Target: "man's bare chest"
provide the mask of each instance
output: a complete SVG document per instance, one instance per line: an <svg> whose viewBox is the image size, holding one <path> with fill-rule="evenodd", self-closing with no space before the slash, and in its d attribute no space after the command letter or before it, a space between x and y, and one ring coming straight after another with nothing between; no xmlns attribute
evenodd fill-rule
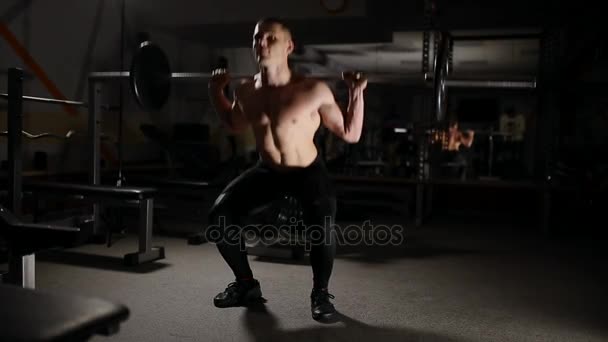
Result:
<svg viewBox="0 0 608 342"><path fill-rule="evenodd" d="M272 125L274 126L286 124L294 124L305 120L309 120L317 111L318 106L313 96L308 92L299 92L291 91L287 92L275 91L261 91L252 93L248 100L243 103L244 111L251 123L257 125Z"/></svg>

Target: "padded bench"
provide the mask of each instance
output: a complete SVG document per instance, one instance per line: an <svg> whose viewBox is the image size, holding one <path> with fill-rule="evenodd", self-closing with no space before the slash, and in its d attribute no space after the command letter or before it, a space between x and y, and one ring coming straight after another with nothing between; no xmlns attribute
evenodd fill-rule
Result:
<svg viewBox="0 0 608 342"><path fill-rule="evenodd" d="M59 341L85 341L98 334L107 336L117 333L122 322L128 319L130 312L126 306L96 298L57 294L9 285L0 285L0 341L21 341L36 342Z"/></svg>
<svg viewBox="0 0 608 342"><path fill-rule="evenodd" d="M138 252L126 254L123 259L127 265L136 265L165 258L164 247L152 247L151 245L153 226L154 197L157 193L157 189L146 187L121 187L100 185L31 181L33 182L24 182L23 187L24 191L31 192L38 195L61 196L61 197L70 196L95 203L110 203L122 205L137 206L140 210L139 215L140 219L139 223L139 248ZM97 233L98 214L95 214L93 232Z"/></svg>

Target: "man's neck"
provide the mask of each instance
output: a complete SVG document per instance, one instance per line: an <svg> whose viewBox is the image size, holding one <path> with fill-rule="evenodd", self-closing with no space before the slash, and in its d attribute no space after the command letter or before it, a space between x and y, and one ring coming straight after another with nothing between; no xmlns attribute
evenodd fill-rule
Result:
<svg viewBox="0 0 608 342"><path fill-rule="evenodd" d="M260 72L261 82L263 86L267 86L276 87L285 85L289 83L292 75L288 65L284 63L284 65L273 66L269 67L261 67Z"/></svg>

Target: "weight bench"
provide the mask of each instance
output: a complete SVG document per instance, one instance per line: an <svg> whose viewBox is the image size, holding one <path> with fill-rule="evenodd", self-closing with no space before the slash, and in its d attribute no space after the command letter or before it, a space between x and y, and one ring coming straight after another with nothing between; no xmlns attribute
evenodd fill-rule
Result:
<svg viewBox="0 0 608 342"><path fill-rule="evenodd" d="M0 341L29 341L33 342L62 341L84 341L96 334L109 335L118 332L120 323L128 318L130 312L125 306L98 299L54 294L32 290L35 286L35 253L47 249L73 246L81 242L82 236L80 229L73 227L55 226L22 222L6 208L0 206L0 236L7 241L9 252L9 273L1 279L13 285L0 285Z"/></svg>
<svg viewBox="0 0 608 342"><path fill-rule="evenodd" d="M175 200L177 198L185 198L190 202L195 201L200 202L200 206L197 210L201 207L209 208L217 196L226 185L224 182L195 180L190 179L170 178L142 177L137 177L130 180L131 184L152 186L158 190L159 199ZM192 245L198 245L207 242L203 233L196 233L189 234L188 243ZM181 210L188 210L190 207L178 204ZM157 202L157 205L163 206Z"/></svg>
<svg viewBox="0 0 608 342"><path fill-rule="evenodd" d="M0 285L0 341L18 341L39 342L62 341L85 341L97 334L108 336L117 333L122 322L128 319L130 312L126 306L95 298L54 294L42 291L17 287L12 285Z"/></svg>
<svg viewBox="0 0 608 342"><path fill-rule="evenodd" d="M211 182L193 179L171 178L145 177L138 177L130 180L131 183L136 184L143 184L154 187L159 193L178 194L185 192L198 192L211 189L220 191L227 184L211 181Z"/></svg>
<svg viewBox="0 0 608 342"><path fill-rule="evenodd" d="M127 265L136 265L161 259L165 257L164 247L151 247L153 224L154 196L158 191L154 188L132 187L121 187L85 184L56 183L52 182L24 182L23 189L32 193L65 198L67 196L95 203L103 203L116 204L124 206L135 206L139 208L139 248L138 252L126 254L123 259ZM98 218L94 216L93 221L93 234L97 233Z"/></svg>

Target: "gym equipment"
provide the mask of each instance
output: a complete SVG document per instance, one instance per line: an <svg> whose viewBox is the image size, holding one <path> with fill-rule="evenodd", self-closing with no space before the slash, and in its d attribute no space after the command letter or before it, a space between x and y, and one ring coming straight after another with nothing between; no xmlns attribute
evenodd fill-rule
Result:
<svg viewBox="0 0 608 342"><path fill-rule="evenodd" d="M138 104L146 111L154 111L162 109L171 94L171 81L207 81L212 77L212 73L193 73L187 72L173 73L166 55L158 46L149 41L145 41L141 44L132 61L130 71L108 72L94 72L89 74L89 84L104 80L129 80L131 90ZM451 87L536 89L536 80L507 81L497 80L456 80L448 79L449 69L449 53L452 39L448 32L440 32L438 35L439 39L438 50L435 57L433 74L427 73L404 74L394 73L364 73L369 83L383 83L410 84L424 86L433 86L437 103L436 116L438 120L443 120L446 114L439 114L445 112L446 100L446 88ZM23 96L24 100L39 102L89 107L91 103L76 101L60 100L28 96ZM343 76L336 74L312 74L306 76L319 79L335 81L340 80ZM230 79L237 80L251 79L253 75L233 74ZM8 98L8 94L0 93L0 98Z"/></svg>
<svg viewBox="0 0 608 342"><path fill-rule="evenodd" d="M142 43L132 62L129 81L136 100L141 107L149 111L162 108L168 99L171 87L170 77L166 76L171 74L168 59L162 50L157 46L148 41Z"/></svg>
<svg viewBox="0 0 608 342"><path fill-rule="evenodd" d="M40 251L52 248L64 247L69 247L76 244L80 241L81 237L80 229L73 227L58 226L41 224L27 223L22 222L12 213L7 209L0 205L0 236L7 242L7 246L9 250L8 273L4 275L2 280L7 283L28 288L35 288L35 262L33 255Z"/></svg>
<svg viewBox="0 0 608 342"><path fill-rule="evenodd" d="M59 196L62 198L70 197L95 204L102 203L117 204L121 206L133 206L139 208L139 247L137 252L128 253L124 255L124 264L133 266L160 259L164 259L165 253L163 247L152 247L152 238L154 198L157 192L156 188L134 187L121 187L97 185L79 184L67 184L47 182L28 182L23 184L23 189L34 193L39 196L47 196L51 198ZM93 236L98 233L96 229L98 220L93 219L94 227L91 232Z"/></svg>
<svg viewBox="0 0 608 342"><path fill-rule="evenodd" d="M95 72L89 74L89 87L90 91L89 106L89 120L91 131L92 149L91 154L94 160L98 160L98 119L100 108L94 105L94 101L98 98L102 88L102 83L106 81L120 81L129 80L133 93L140 104L151 110L159 110L164 105L163 101L146 98L147 94L154 94L160 99L167 99L171 83L175 81L188 82L202 82L207 81L212 77L212 73L175 73L170 71L168 60L158 47L149 42L141 44L142 53L137 53L130 71ZM364 75L369 83L391 83L408 84L433 88L434 108L433 124L442 123L446 120L447 88L452 87L485 88L536 89L536 79L520 80L467 80L449 79L450 53L452 38L448 32L441 32L438 36L434 70L429 72L412 74L380 73L372 73ZM419 178L421 182L425 180L424 163L424 148L420 148ZM340 80L343 76L330 74L313 74L306 76L326 80ZM92 165L91 173L94 180L99 178L100 168L97 162ZM250 79L253 75L231 74L231 80L237 80ZM145 62L145 66L140 65Z"/></svg>
<svg viewBox="0 0 608 342"><path fill-rule="evenodd" d="M451 42L447 33L443 32L439 35L438 51L435 52L434 64L435 76L434 80L435 114L435 118L437 122L442 122L445 120L447 109L447 76L449 73L449 61L448 61ZM467 81L462 83L467 84Z"/></svg>
<svg viewBox="0 0 608 342"><path fill-rule="evenodd" d="M100 186L98 180L92 184L71 184L44 182L27 182L22 185L22 164L21 147L23 102L27 97L22 96L22 88L23 72L16 68L11 68L8 73L9 77L8 84L8 129L6 133L8 137L8 162L9 166L8 175L8 208L17 219L21 214L21 200L23 187L35 195L52 196L64 198L69 196L94 203L94 213L91 220L94 225L88 235L98 234L100 217L99 208L99 203L109 203L121 206L138 206L140 215L139 238L139 248L137 252L125 255L124 260L127 265L133 265L164 258L164 247L151 247L153 215L153 202L156 189L148 188ZM13 272L22 272L23 264L33 264L34 254L20 257L9 270L9 274ZM34 135L26 132L25 136L39 137L54 136L48 133ZM68 132L67 137L71 137L74 132ZM63 102L51 101L50 103L65 103Z"/></svg>
<svg viewBox="0 0 608 342"><path fill-rule="evenodd" d="M60 100L47 98L28 96L22 96L23 100L34 102L44 103L57 104L63 104L68 105L81 106L86 107L86 103L78 101L64 100ZM9 98L9 94L5 93L0 93L0 98L4 98L7 99Z"/></svg>
<svg viewBox="0 0 608 342"><path fill-rule="evenodd" d="M88 103L89 113L89 124L91 155L95 162L91 166L91 176L93 185L98 183L100 171L99 158L99 118L102 108L97 103L105 81L121 81L128 80L136 100L144 109L151 111L160 110L166 102L170 94L171 83L175 81L190 82L198 82L207 81L212 77L212 73L193 73L185 72L175 73L170 70L168 59L159 47L149 41L145 41L140 46L140 50L136 53L129 71L94 72L89 74L89 99ZM364 74L369 83L402 83L435 88L434 94L436 98L435 121L440 122L445 119L445 114L447 102L447 87L456 87L505 88L528 89L536 89L536 83L535 79L516 81L488 80L453 80L447 78L449 71L449 48L451 44L451 38L448 32L444 32L439 35L441 41L439 45L441 51L436 56L435 66L433 74L429 73L403 74L378 73ZM342 75L334 74L313 74L307 76L325 80L342 80ZM250 79L252 75L234 74L230 76L234 80Z"/></svg>
<svg viewBox="0 0 608 342"><path fill-rule="evenodd" d="M532 89L536 88L536 80L511 81L493 80L456 80L444 79L445 86L452 87L472 87L495 88L527 88ZM427 81L431 81L435 78L428 74L417 74L381 73L362 73L370 83L384 83L424 85L428 85ZM154 79L161 79L165 78L178 81L207 81L212 77L212 73L196 72L183 72L179 73L172 73L168 75L156 75L156 77L148 77ZM96 80L130 78L130 72L94 72L89 75ZM341 75L335 74L318 74L305 75L309 77L322 80L337 81L342 79ZM253 75L245 74L230 74L230 78L235 81L248 80L252 79ZM152 85L145 83L138 85L141 87L148 87ZM136 80L134 86L138 86Z"/></svg>
<svg viewBox="0 0 608 342"><path fill-rule="evenodd" d="M28 132L24 130L22 130L22 135L27 138L35 140L36 139L44 138L48 137L60 139L66 139L66 140L70 138L75 134L75 130L69 130L66 134L65 136L58 135L50 133L46 133L34 134ZM8 131L2 131L1 133L0 131L0 136L8 136Z"/></svg>
<svg viewBox="0 0 608 342"><path fill-rule="evenodd" d="M159 110L164 106L170 94L172 81L207 81L212 77L212 73L195 73L185 72L175 73L171 72L168 59L162 50L150 41L142 42L133 60L129 71L105 72L94 72L89 74L89 82L93 83L105 80L129 80L130 86L138 104L143 108L150 111ZM446 93L446 87L519 88L536 89L536 80L509 81L493 80L454 80L448 79L449 67L449 52L451 44L451 38L448 32L440 32L439 37L439 48L435 58L434 74L426 73L405 74L391 73L364 73L369 83L379 83L410 84L424 86L429 86L433 85L438 103L437 110L445 111ZM342 79L342 75L334 74L311 74L307 77L336 81ZM238 80L251 79L253 75L237 74L231 74L231 80ZM437 115L437 119L443 119L445 115Z"/></svg>
<svg viewBox="0 0 608 342"><path fill-rule="evenodd" d="M103 299L79 296L74 296L21 288L10 285L0 285L0 300L3 304L0 308L0 316L3 322L0 328L0 341L28 341L37 342L60 341L83 341L88 340L97 334L108 336L118 332L121 323L129 318L130 310L125 305L108 301Z"/></svg>

